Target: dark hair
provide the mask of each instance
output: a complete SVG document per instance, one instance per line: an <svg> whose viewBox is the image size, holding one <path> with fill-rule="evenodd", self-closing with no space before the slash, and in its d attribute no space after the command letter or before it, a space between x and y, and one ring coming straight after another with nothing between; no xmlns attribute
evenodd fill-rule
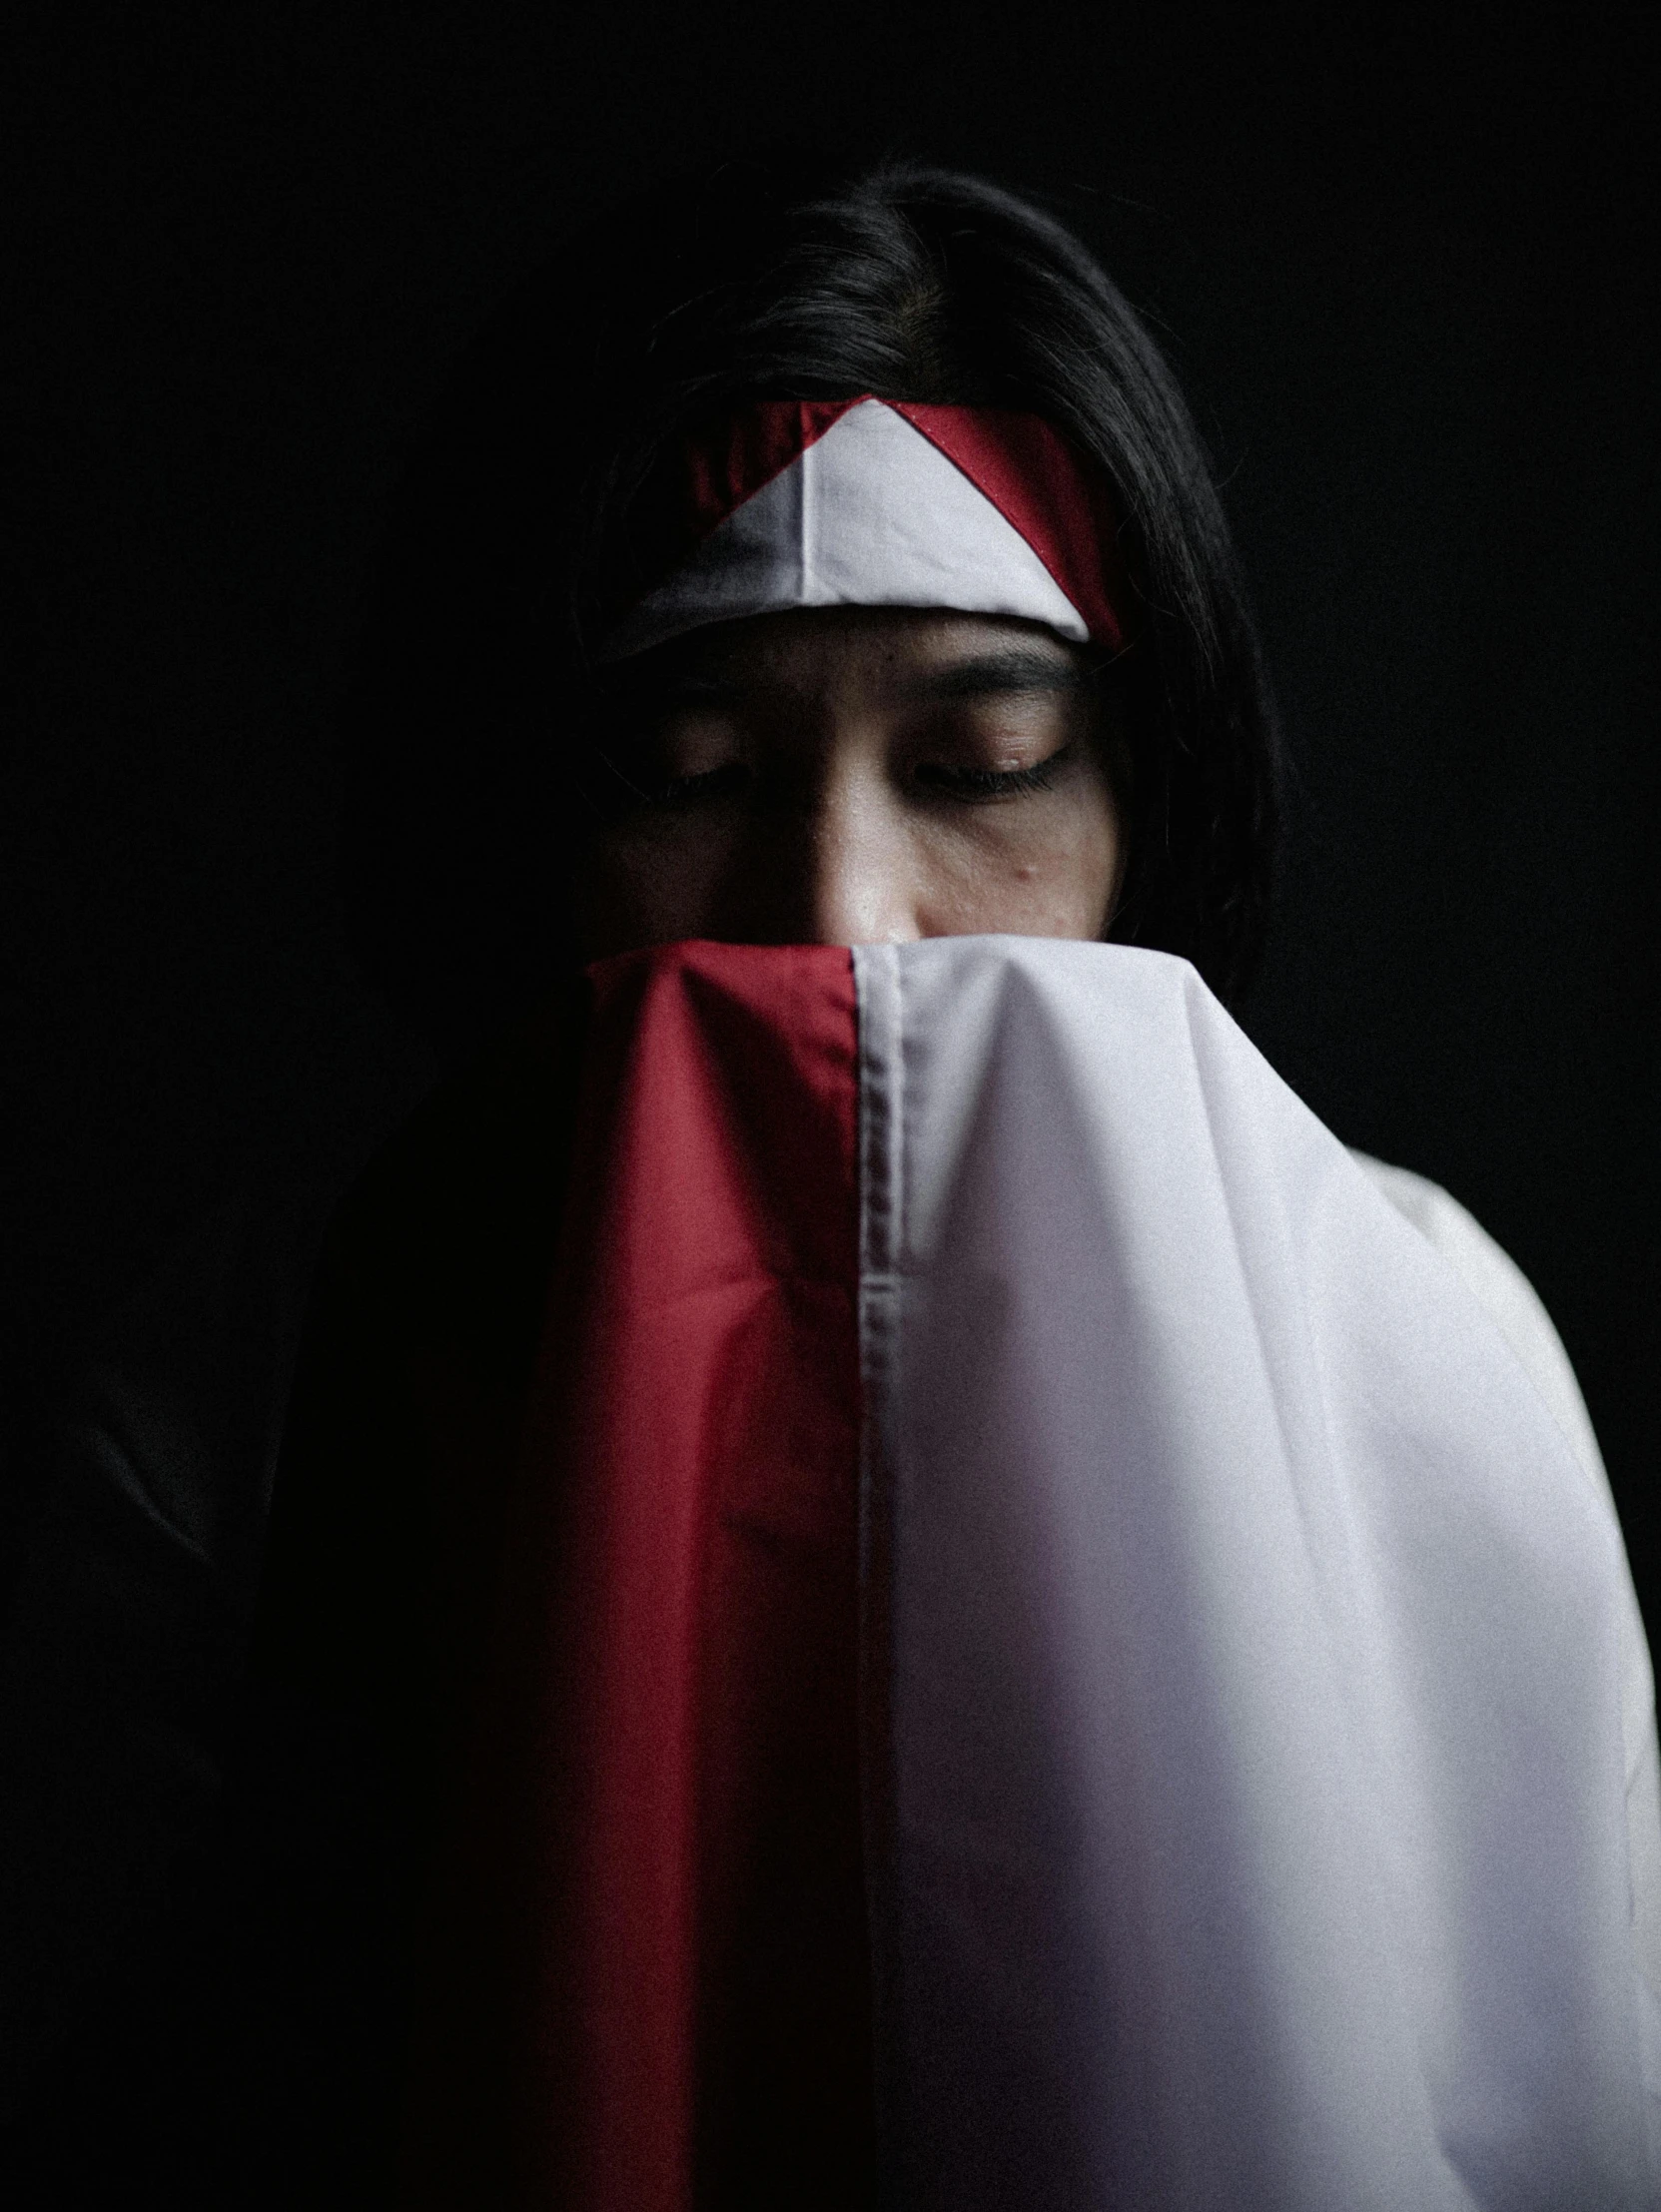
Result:
<svg viewBox="0 0 1661 2212"><path fill-rule="evenodd" d="M1114 666L1131 760L1128 879L1114 937L1186 955L1226 1000L1246 982L1261 947L1277 823L1278 739L1256 637L1208 457L1170 370L1124 298L1078 238L1042 208L983 179L892 159L850 175L739 163L657 191L544 264L498 309L462 360L409 458L352 657L346 694L348 904L356 949L393 999L439 1029L474 1030L532 992L565 957L558 840L583 801L571 749L591 742L586 640L597 607L651 567L650 485L685 428L738 396L892 398L1019 407L1048 417L1106 474L1119 518L1135 640Z"/></svg>

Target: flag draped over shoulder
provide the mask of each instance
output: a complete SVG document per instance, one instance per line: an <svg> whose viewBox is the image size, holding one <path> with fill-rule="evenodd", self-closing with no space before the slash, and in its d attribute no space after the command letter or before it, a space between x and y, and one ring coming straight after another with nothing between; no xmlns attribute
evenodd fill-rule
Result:
<svg viewBox="0 0 1661 2212"><path fill-rule="evenodd" d="M602 965L569 1051L519 1059L417 1132L337 1236L280 1507L265 1666L347 1699L431 1836L409 1919L406 2200L657 2212L752 2202L933 2207L1502 2208L1650 2204L1653 2006L1634 1948L1627 1796L1635 1761L1621 1684L1634 1607L1617 1525L1500 1331L1446 1262L1276 1078L1183 962L1127 947L952 938L896 948L675 947Z"/></svg>

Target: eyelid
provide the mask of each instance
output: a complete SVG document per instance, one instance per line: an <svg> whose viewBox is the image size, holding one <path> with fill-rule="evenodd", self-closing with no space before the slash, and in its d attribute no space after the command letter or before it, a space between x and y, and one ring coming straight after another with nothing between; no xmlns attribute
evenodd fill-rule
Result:
<svg viewBox="0 0 1661 2212"><path fill-rule="evenodd" d="M1070 742L1079 732L1082 720L1072 693L1024 691L977 695L973 698L931 702L908 713L898 727L916 758L982 757L992 749L1003 750L1018 756L1040 747Z"/></svg>
<svg viewBox="0 0 1661 2212"><path fill-rule="evenodd" d="M710 768L679 776L663 779L645 794L652 806L671 808L698 800L724 795L749 776L748 764L737 760L719 763Z"/></svg>
<svg viewBox="0 0 1661 2212"><path fill-rule="evenodd" d="M1012 769L991 769L968 764L924 762L914 772L917 781L968 800L990 800L1051 788L1055 772L1067 766L1076 753L1076 743L1068 742L1038 762Z"/></svg>

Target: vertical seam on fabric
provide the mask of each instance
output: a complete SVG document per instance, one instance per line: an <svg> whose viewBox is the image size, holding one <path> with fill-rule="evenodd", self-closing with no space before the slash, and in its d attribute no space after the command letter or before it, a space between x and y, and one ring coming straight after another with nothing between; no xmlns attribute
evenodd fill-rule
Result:
<svg viewBox="0 0 1661 2212"><path fill-rule="evenodd" d="M808 446L800 453L798 469L799 494L798 503L798 570L796 600L799 605L814 605L816 601L812 586L810 553L813 549L814 511L814 495L818 463L814 456L812 447ZM857 949L855 950L857 995Z"/></svg>
<svg viewBox="0 0 1661 2212"><path fill-rule="evenodd" d="M859 1248L857 1298L861 1403L859 1485L859 1710L862 1753L862 1823L873 2002L873 2046L880 2205L892 2202L902 2172L896 2133L901 2124L899 2060L904 2046L899 1985L892 1711L894 1484L883 1436L895 1386L902 1209L904 1083L899 960L892 945L853 949L858 1059Z"/></svg>
<svg viewBox="0 0 1661 2212"><path fill-rule="evenodd" d="M859 1243L859 1323L862 1394L862 1492L868 1488L881 1458L881 1416L891 1398L895 1349L894 1309L905 1236L903 1189L905 1104L898 959L893 946L854 948L858 1046Z"/></svg>

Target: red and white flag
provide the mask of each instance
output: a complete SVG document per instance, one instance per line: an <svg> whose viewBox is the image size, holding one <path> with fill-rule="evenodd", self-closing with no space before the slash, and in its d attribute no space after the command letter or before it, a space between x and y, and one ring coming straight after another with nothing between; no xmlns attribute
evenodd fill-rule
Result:
<svg viewBox="0 0 1661 2212"><path fill-rule="evenodd" d="M469 2125L488 2124L515 2201L636 2212L744 2201L774 2171L778 2204L846 2203L861 2185L909 2212L1112 2206L1389 2212L1653 2204L1654 2001L1638 1965L1629 1792L1653 1789L1649 1673L1615 1516L1490 1314L1175 958L1114 946L982 937L848 950L683 945L597 968L570 1194L520 1446L492 1655L441 1891L416 2137L438 2171ZM474 2120L445 2110L470 2065Z"/></svg>

